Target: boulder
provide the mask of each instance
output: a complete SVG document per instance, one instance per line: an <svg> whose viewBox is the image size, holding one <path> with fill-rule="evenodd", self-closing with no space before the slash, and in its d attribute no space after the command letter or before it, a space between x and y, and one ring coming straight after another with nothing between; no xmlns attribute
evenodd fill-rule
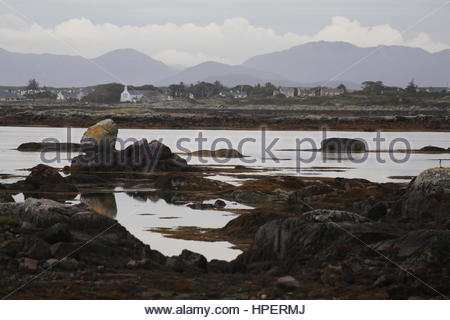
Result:
<svg viewBox="0 0 450 320"><path fill-rule="evenodd" d="M303 268L306 263L308 267L320 267L323 263L332 264L343 254L348 254L348 250L359 250L362 241L368 244L399 237L402 231L391 225L375 222L371 222L366 218L354 213L334 210L315 210L303 214L303 216L272 221L260 227L256 233L251 249L243 255L242 259L248 263L263 261L273 261L289 270L297 270Z"/></svg>
<svg viewBox="0 0 450 320"><path fill-rule="evenodd" d="M401 212L403 217L406 218L420 220L425 218L429 218L441 220L445 220L450 218L450 169L446 168L433 168L423 172L412 181L411 181L405 194L401 200Z"/></svg>
<svg viewBox="0 0 450 320"><path fill-rule="evenodd" d="M421 152L438 153L444 153L448 151L444 148L433 146L426 146L420 149Z"/></svg>
<svg viewBox="0 0 450 320"><path fill-rule="evenodd" d="M83 135L81 141L80 140L82 150L87 153L108 153L115 150L115 146L117 138L118 132L118 127L113 120L109 119L105 119L90 127L87 130Z"/></svg>
<svg viewBox="0 0 450 320"><path fill-rule="evenodd" d="M166 264L168 267L177 272L206 272L208 264L206 258L202 255L185 249L179 256L174 256L166 260Z"/></svg>
<svg viewBox="0 0 450 320"><path fill-rule="evenodd" d="M338 153L364 152L367 152L366 144L363 140L343 138L329 138L321 141L321 151L325 152Z"/></svg>
<svg viewBox="0 0 450 320"><path fill-rule="evenodd" d="M79 190L74 185L67 182L60 174L57 169L43 164L39 164L31 169L31 172L27 178L23 181L23 188L28 191L24 194L26 198L48 198L56 200L69 200L74 199Z"/></svg>
<svg viewBox="0 0 450 320"><path fill-rule="evenodd" d="M72 174L79 174L81 172L90 172L103 171L107 172L118 171L131 171L142 172L165 171L176 171L187 167L187 161L172 153L171 149L158 141L154 140L149 143L145 138L134 143L123 150L119 151L112 151L109 153L90 153L78 156L72 159L70 170Z"/></svg>
<svg viewBox="0 0 450 320"><path fill-rule="evenodd" d="M300 287L300 283L294 278L291 276L285 276L277 279L277 285L281 288L289 291L294 290Z"/></svg>

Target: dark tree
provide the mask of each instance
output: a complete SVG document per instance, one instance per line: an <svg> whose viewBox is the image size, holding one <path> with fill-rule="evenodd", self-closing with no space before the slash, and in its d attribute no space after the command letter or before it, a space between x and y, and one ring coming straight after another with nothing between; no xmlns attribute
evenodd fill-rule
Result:
<svg viewBox="0 0 450 320"><path fill-rule="evenodd" d="M409 93L416 93L417 91L418 86L415 84L414 80L415 79L411 80L406 88L406 92Z"/></svg>
<svg viewBox="0 0 450 320"><path fill-rule="evenodd" d="M28 90L39 90L40 87L39 84L36 79L33 79L29 80L27 87Z"/></svg>

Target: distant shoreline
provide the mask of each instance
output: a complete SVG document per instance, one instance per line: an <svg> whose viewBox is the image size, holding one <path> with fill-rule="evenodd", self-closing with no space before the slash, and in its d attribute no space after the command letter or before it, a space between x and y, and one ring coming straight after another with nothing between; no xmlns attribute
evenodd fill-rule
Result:
<svg viewBox="0 0 450 320"><path fill-rule="evenodd" d="M447 108L425 107L370 107L352 106L338 108L334 107L294 106L287 107L267 106L234 106L170 105L144 106L130 104L125 106L121 105L117 106L99 105L88 106L84 105L48 105L34 106L6 105L0 106L0 126L87 127L105 118L111 118L119 124L121 128L146 129L243 130L258 130L264 127L268 130L293 131L316 131L324 129L338 131L351 131L422 132L450 132L450 112Z"/></svg>

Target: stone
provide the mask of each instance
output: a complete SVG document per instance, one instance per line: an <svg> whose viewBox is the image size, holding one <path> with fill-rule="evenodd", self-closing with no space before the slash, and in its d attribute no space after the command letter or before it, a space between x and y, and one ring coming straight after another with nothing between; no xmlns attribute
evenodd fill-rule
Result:
<svg viewBox="0 0 450 320"><path fill-rule="evenodd" d="M411 181L405 194L401 200L401 213L404 218L415 219L413 220L432 219L445 220L450 218L450 168L432 168L424 171L412 181Z"/></svg>
<svg viewBox="0 0 450 320"><path fill-rule="evenodd" d="M340 153L363 152L367 152L366 144L363 140L343 138L329 138L321 141L321 151L325 152Z"/></svg>
<svg viewBox="0 0 450 320"><path fill-rule="evenodd" d="M207 262L206 258L202 255L185 249L179 256L175 256L170 258L166 260L166 266L177 272L206 272L207 268Z"/></svg>
<svg viewBox="0 0 450 320"><path fill-rule="evenodd" d="M291 276L285 276L277 279L277 285L281 288L287 290L294 290L300 287L300 283L294 278Z"/></svg>
<svg viewBox="0 0 450 320"><path fill-rule="evenodd" d="M440 153L444 153L448 151L444 148L433 146L426 146L420 149L421 152Z"/></svg>
<svg viewBox="0 0 450 320"><path fill-rule="evenodd" d="M354 279L352 270L344 264L340 265L329 265L324 269L320 278L321 282L326 285L331 286L335 286L341 283L352 283Z"/></svg>
<svg viewBox="0 0 450 320"><path fill-rule="evenodd" d="M219 199L215 201L214 206L216 208L224 208L226 207L226 203L222 200Z"/></svg>
<svg viewBox="0 0 450 320"><path fill-rule="evenodd" d="M24 256L35 259L41 260L49 257L50 253L50 247L48 243L41 239L34 236L30 236L32 237L26 237L24 240L24 245L23 252Z"/></svg>
<svg viewBox="0 0 450 320"><path fill-rule="evenodd" d="M48 243L53 244L59 242L68 242L72 241L72 236L70 232L70 230L67 224L65 223L56 223L44 232L43 237L43 239L47 241Z"/></svg>
<svg viewBox="0 0 450 320"><path fill-rule="evenodd" d="M70 271L71 270L75 270L78 268L79 264L79 262L75 259L67 257L59 261L60 262L56 265L61 269Z"/></svg>
<svg viewBox="0 0 450 320"><path fill-rule="evenodd" d="M35 271L38 269L38 265L39 263L37 260L28 258L25 258L20 262L19 267L20 269L30 271Z"/></svg>
<svg viewBox="0 0 450 320"><path fill-rule="evenodd" d="M83 135L80 142L83 151L87 153L108 153L115 150L115 146L117 138L118 132L118 127L113 120L109 119L105 119L90 127L86 131Z"/></svg>
<svg viewBox="0 0 450 320"><path fill-rule="evenodd" d="M53 244L50 248L50 252L53 257L58 258L63 258L72 255L76 256L77 254L76 250L77 251L80 247L81 246L74 243L62 242L61 242Z"/></svg>
<svg viewBox="0 0 450 320"><path fill-rule="evenodd" d="M6 188L2 185L0 183L0 203L10 203L15 202L15 201L11 194L10 194L6 192Z"/></svg>
<svg viewBox="0 0 450 320"><path fill-rule="evenodd" d="M14 239L10 239L12 240L8 240L0 242L0 253L2 253L7 255L11 257L14 257L22 250L23 246L23 241L18 240Z"/></svg>
<svg viewBox="0 0 450 320"><path fill-rule="evenodd" d="M42 186L47 184L56 185L61 185L67 183L64 179L60 174L57 169L43 164L39 164L31 169L31 173L25 180L25 184L31 185L34 189L38 189Z"/></svg>
<svg viewBox="0 0 450 320"><path fill-rule="evenodd" d="M57 143L45 142L47 143L41 142L27 142L29 143L24 143L19 146L16 150L23 152L77 152L81 150L81 145L74 143Z"/></svg>

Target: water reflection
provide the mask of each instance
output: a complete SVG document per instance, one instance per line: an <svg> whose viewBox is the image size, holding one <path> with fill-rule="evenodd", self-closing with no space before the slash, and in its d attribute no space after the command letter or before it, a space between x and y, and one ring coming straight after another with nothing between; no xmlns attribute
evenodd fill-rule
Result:
<svg viewBox="0 0 450 320"><path fill-rule="evenodd" d="M115 219L117 215L118 210L116 202L115 195L111 193L89 193L87 194L81 194L80 201L84 203L90 207L94 211L102 215Z"/></svg>

